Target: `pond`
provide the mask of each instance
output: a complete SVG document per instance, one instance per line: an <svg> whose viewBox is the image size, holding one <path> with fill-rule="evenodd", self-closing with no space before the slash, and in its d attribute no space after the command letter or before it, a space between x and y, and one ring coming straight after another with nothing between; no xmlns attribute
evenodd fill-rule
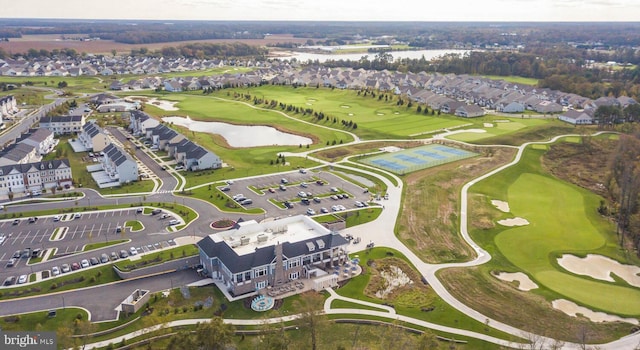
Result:
<svg viewBox="0 0 640 350"><path fill-rule="evenodd" d="M347 53L343 54L337 53L324 54L320 53L298 52L291 52L287 55L277 56L280 60L296 58L299 62L305 62L309 60L313 61L317 60L321 63L330 60L348 60L357 61L361 59L361 57L366 56L370 60L374 59L376 53ZM458 50L453 49L449 50L417 50L395 51L390 51L387 53L391 54L394 60L400 58L419 59L423 56L428 61L441 56L449 54L453 54L462 55L470 52L470 50Z"/></svg>
<svg viewBox="0 0 640 350"><path fill-rule="evenodd" d="M214 122L196 121L186 117L178 117L174 116L161 118L164 122L173 124L188 128L191 131L200 132L204 132L221 135L231 147L252 147L281 145L303 145L312 144L312 140L306 137L282 132L272 127L266 126L254 126L236 125L220 122Z"/></svg>

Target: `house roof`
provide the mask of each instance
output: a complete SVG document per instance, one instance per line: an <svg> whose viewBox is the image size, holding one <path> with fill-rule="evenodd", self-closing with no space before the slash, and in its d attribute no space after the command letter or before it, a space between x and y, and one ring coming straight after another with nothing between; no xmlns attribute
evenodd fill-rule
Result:
<svg viewBox="0 0 640 350"><path fill-rule="evenodd" d="M253 220L242 222L234 229L210 235L200 240L197 244L204 253L211 258L216 257L233 273L243 272L259 266L270 264L275 258L275 246L281 243L285 259L318 252L348 244L347 240L336 232L332 232L302 214L265 223L258 223ZM245 244L240 243L246 238Z"/></svg>

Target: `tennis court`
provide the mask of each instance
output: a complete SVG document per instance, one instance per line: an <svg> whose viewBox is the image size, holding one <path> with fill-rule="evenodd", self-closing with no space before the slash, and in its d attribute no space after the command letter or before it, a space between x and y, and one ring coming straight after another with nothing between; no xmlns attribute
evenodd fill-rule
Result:
<svg viewBox="0 0 640 350"><path fill-rule="evenodd" d="M362 163L381 168L400 175L468 158L479 155L476 153L444 145L433 144L416 148L408 149L396 152L386 153L360 160Z"/></svg>

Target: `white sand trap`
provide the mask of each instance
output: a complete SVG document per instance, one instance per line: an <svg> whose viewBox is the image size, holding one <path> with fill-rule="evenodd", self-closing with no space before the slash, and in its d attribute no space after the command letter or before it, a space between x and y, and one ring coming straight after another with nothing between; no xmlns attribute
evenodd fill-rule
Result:
<svg viewBox="0 0 640 350"><path fill-rule="evenodd" d="M392 113L395 115L399 115L401 113L397 112Z"/></svg>
<svg viewBox="0 0 640 350"><path fill-rule="evenodd" d="M518 217L514 218L511 218L497 221L499 222L497 223L504 226L512 227L513 226L524 226L529 224L529 223L526 219Z"/></svg>
<svg viewBox="0 0 640 350"><path fill-rule="evenodd" d="M490 128L494 126L492 123L483 123L483 126L487 128Z"/></svg>
<svg viewBox="0 0 640 350"><path fill-rule="evenodd" d="M379 116L383 116L385 114L383 113L375 113Z"/></svg>
<svg viewBox="0 0 640 350"><path fill-rule="evenodd" d="M525 274L521 272L513 273L501 272L494 276L499 279L504 281L509 282L517 281L519 284L518 289L523 291L527 291L538 288L538 285L534 282Z"/></svg>
<svg viewBox="0 0 640 350"><path fill-rule="evenodd" d="M499 210L506 213L510 212L510 208L508 202L497 200L491 200L491 204L493 205Z"/></svg>
<svg viewBox="0 0 640 350"><path fill-rule="evenodd" d="M154 98L150 98L138 96L131 96L127 97L130 98L134 100L146 100L145 102L166 111L176 111L180 110L174 105L178 102L174 102L165 100L161 100Z"/></svg>
<svg viewBox="0 0 640 350"><path fill-rule="evenodd" d="M584 259L573 255L566 254L558 259L558 263L565 269L575 274L584 275L597 279L610 282L614 282L612 273L624 280L631 285L636 287L640 287L640 267L632 265L624 265L612 259L600 255L588 254Z"/></svg>
<svg viewBox="0 0 640 350"><path fill-rule="evenodd" d="M310 106L314 105L312 103L308 103L307 101L306 105Z"/></svg>
<svg viewBox="0 0 640 350"><path fill-rule="evenodd" d="M509 120L494 120L494 122L499 123L508 123L511 121Z"/></svg>
<svg viewBox="0 0 640 350"><path fill-rule="evenodd" d="M355 114L351 113L348 113L348 116L352 116Z"/></svg>
<svg viewBox="0 0 640 350"><path fill-rule="evenodd" d="M351 107L347 105L342 105L339 107L344 108L346 108L347 109Z"/></svg>
<svg viewBox="0 0 640 350"><path fill-rule="evenodd" d="M637 325L639 320L632 318L622 318L618 316L607 314L603 312L596 312L586 308L578 305L570 301L563 299L553 300L552 305L553 307L571 316L575 317L579 314L587 318L593 322L625 322Z"/></svg>
<svg viewBox="0 0 640 350"><path fill-rule="evenodd" d="M316 102L317 100L312 98L308 98L310 99L307 99L307 101L312 102Z"/></svg>

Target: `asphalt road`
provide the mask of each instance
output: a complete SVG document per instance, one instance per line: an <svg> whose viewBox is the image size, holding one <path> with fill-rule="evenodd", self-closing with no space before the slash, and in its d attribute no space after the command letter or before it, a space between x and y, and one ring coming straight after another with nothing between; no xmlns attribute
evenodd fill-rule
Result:
<svg viewBox="0 0 640 350"><path fill-rule="evenodd" d="M105 285L33 297L15 300L0 300L0 316L54 309L72 306L77 306L87 309L91 314L91 321L102 321L114 319L118 316L115 308L130 294L136 289L143 289L155 292L186 285L202 278L194 270L188 269L171 273L138 279L121 281Z"/></svg>

